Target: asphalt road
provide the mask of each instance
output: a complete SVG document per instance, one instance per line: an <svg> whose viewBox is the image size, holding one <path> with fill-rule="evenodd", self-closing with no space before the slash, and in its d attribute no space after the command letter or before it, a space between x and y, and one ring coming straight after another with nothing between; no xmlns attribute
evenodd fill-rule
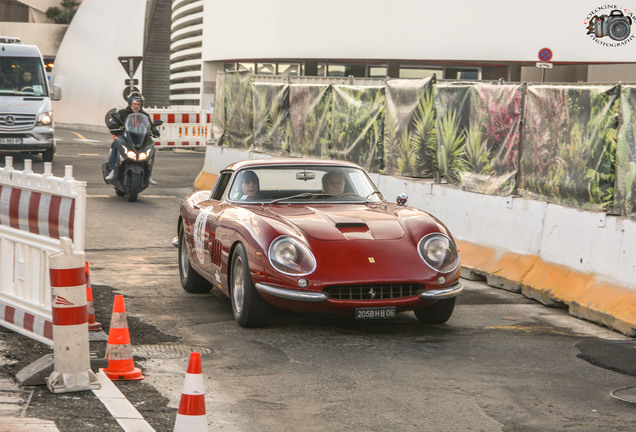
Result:
<svg viewBox="0 0 636 432"><path fill-rule="evenodd" d="M75 178L87 182L86 252L93 285L102 285L126 296L127 314L161 336L138 345L133 338L137 366L144 370L145 382L166 398L165 409L173 410L178 406L190 349L201 351L209 431L231 431L632 431L636 422L635 405L614 399L609 393L623 387L636 387L636 344L621 334L569 316L565 309L551 309L516 294L492 288L479 281L463 281L466 289L447 325L421 326L412 313L401 313L396 320L364 322L315 315L289 314L280 317L267 329L242 329L233 320L230 301L218 292L196 295L185 293L179 285L176 250L170 243L175 234L179 203L192 189L193 182L203 165L204 153L185 151L159 151L153 176L160 183L141 193L137 202L129 203L101 180L101 167L110 145L107 134L59 129L58 153L52 167L56 175L63 175L64 165L73 164ZM39 157L34 157L34 171L41 172Z"/></svg>

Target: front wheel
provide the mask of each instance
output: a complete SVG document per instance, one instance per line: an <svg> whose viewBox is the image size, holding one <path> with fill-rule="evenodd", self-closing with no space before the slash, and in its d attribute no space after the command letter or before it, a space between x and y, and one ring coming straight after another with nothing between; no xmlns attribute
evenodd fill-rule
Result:
<svg viewBox="0 0 636 432"><path fill-rule="evenodd" d="M179 229L178 250L178 257L180 281L183 288L186 292L193 293L203 293L211 291L211 284L194 270L190 264L183 225Z"/></svg>
<svg viewBox="0 0 636 432"><path fill-rule="evenodd" d="M268 324L271 312L271 306L260 295L254 286L250 273L245 249L242 244L238 244L233 252L231 262L231 275L230 282L232 307L235 319L240 326L247 328L261 327Z"/></svg>
<svg viewBox="0 0 636 432"><path fill-rule="evenodd" d="M141 174L131 174L127 189L127 198L129 202L135 202L141 189Z"/></svg>
<svg viewBox="0 0 636 432"><path fill-rule="evenodd" d="M414 314L422 324L442 324L448 321L454 310L456 300L456 296L452 298L438 301L426 307L414 310Z"/></svg>

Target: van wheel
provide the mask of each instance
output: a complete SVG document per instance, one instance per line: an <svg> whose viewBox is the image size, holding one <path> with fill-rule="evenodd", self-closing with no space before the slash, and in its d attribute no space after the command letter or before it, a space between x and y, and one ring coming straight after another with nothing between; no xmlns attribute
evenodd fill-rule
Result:
<svg viewBox="0 0 636 432"><path fill-rule="evenodd" d="M52 162L53 160L55 151L53 147L50 148L46 150L47 151L42 152L42 158L44 162Z"/></svg>

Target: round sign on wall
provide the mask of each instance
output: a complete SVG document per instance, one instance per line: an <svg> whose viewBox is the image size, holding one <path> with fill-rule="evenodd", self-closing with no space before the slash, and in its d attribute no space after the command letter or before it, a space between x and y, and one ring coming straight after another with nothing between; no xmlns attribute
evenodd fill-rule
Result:
<svg viewBox="0 0 636 432"><path fill-rule="evenodd" d="M538 56L540 61L545 62L547 62L551 60L552 58L552 51L548 48L544 48L540 50Z"/></svg>

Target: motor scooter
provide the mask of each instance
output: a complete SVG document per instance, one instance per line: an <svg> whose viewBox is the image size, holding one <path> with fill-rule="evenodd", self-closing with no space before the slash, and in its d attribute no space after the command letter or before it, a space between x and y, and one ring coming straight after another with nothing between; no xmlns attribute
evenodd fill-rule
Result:
<svg viewBox="0 0 636 432"><path fill-rule="evenodd" d="M110 171L108 162L102 165L103 176L105 183L113 185L118 196L126 196L129 203L137 200L138 194L149 186L154 159L155 146L150 133L151 122L146 115L139 113L131 113L126 119L122 134L115 138L113 151L117 151L118 155L114 167L114 176L111 180L106 179ZM156 120L151 125L158 126L162 124L162 120Z"/></svg>

